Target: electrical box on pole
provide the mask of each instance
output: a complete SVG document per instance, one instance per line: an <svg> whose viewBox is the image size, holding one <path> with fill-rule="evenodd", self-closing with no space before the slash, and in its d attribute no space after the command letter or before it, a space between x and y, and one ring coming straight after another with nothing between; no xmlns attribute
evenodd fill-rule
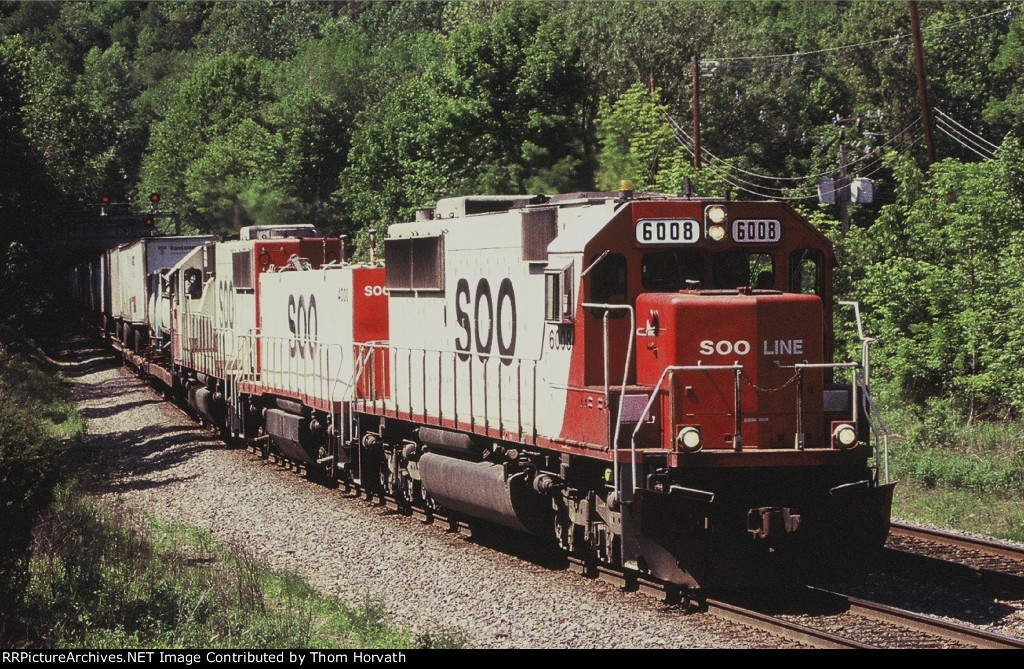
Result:
<svg viewBox="0 0 1024 669"><path fill-rule="evenodd" d="M873 202L873 180L866 178L855 178L850 183L850 201L857 204L869 204Z"/></svg>

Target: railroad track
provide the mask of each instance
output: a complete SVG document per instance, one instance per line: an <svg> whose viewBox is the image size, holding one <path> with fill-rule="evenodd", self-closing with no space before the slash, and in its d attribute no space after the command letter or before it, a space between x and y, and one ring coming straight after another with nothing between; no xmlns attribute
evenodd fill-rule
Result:
<svg viewBox="0 0 1024 669"><path fill-rule="evenodd" d="M726 601L712 599L708 604L709 610L743 624L752 625L790 639L823 648L925 649L946 648L1024 649L1024 639L1003 635L960 623L940 619L892 606L823 589L809 588L787 592L785 597L766 600L743 592Z"/></svg>
<svg viewBox="0 0 1024 669"><path fill-rule="evenodd" d="M907 538L933 542L953 547L958 547L983 553L987 555L996 556L1018 561L1024 570L1024 546L1020 546L985 538L971 536L939 529L925 527L897 521L891 521L890 538Z"/></svg>
<svg viewBox="0 0 1024 669"><path fill-rule="evenodd" d="M933 573L939 573L952 580L975 584L991 595L1005 599L1024 599L1024 547L1017 546L992 540L893 521L885 557L893 564L906 569L926 569Z"/></svg>
<svg viewBox="0 0 1024 669"><path fill-rule="evenodd" d="M821 588L809 587L760 595L750 592L720 593L713 597L692 599L681 593L667 589L659 582L627 575L607 568L589 569L579 560L569 559L580 574L631 589L635 589L669 604L701 610L736 623L763 631L816 648L899 649L919 649L942 648L1024 649L1024 639L1008 636Z"/></svg>

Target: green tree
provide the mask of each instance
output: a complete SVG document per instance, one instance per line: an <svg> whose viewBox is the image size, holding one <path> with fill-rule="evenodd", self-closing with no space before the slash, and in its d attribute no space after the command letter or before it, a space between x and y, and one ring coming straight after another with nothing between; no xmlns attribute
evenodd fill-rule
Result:
<svg viewBox="0 0 1024 669"><path fill-rule="evenodd" d="M201 29L195 39L196 46L202 51L215 55L231 53L244 58L253 58L272 61L289 59L294 56L301 43L320 36L323 24L330 21L330 8L327 4L308 2L284 2L268 0L209 2L210 12L203 20Z"/></svg>
<svg viewBox="0 0 1024 669"><path fill-rule="evenodd" d="M1007 29L1007 35L989 66L993 74L994 84L989 91L989 99L984 111L984 117L999 128L1012 131L1020 137L1024 128L1024 83L1021 76L1024 65L1024 15L1018 14L1012 16Z"/></svg>
<svg viewBox="0 0 1024 669"><path fill-rule="evenodd" d="M1024 235L1024 203L1019 164L1022 155L1018 141L1007 140L997 161L967 164L950 158L935 165L928 181L905 159L896 167L903 186L895 203L884 208L871 233L876 242L875 258L856 290L869 309L872 330L879 333L878 367L899 395L919 404L936 397L950 400L969 419L1020 413L1024 407L1017 392L1009 402L1006 396L1024 363L1023 348L1009 346L1019 338L1019 309L1014 301L1020 293L1020 263L1015 254Z"/></svg>
<svg viewBox="0 0 1024 669"><path fill-rule="evenodd" d="M230 159L231 147L239 147L240 127L245 122L250 130L259 123L260 113L269 100L269 90L264 69L258 61L228 53L198 66L192 76L181 85L166 115L153 129L147 154L142 167L139 193L160 192L171 209L179 213L184 223L201 230L212 231L236 227L246 220L246 215L239 206L242 201L237 163ZM281 162L268 162L259 167L267 172L262 181L273 183ZM204 186L195 182L198 177L214 181ZM217 198L208 197L213 192L221 193ZM260 158L267 159L267 153L260 153Z"/></svg>
<svg viewBox="0 0 1024 669"><path fill-rule="evenodd" d="M293 218L298 206L296 202L286 196L284 186L280 181L281 174L273 168L282 164L283 150L279 135L275 135L251 119L243 119L211 139L189 164L184 175L185 193L196 212L207 225L214 223L218 230L239 229L244 224L279 222Z"/></svg>
<svg viewBox="0 0 1024 669"><path fill-rule="evenodd" d="M52 265L53 253L52 242L57 232L56 224L64 208L65 198L46 171L46 161L30 139L30 127L24 116L25 82L22 76L20 49L7 40L0 47L0 324L6 340L11 330L23 336L38 337L48 331L54 311L52 303L56 279Z"/></svg>
<svg viewBox="0 0 1024 669"><path fill-rule="evenodd" d="M550 6L539 2L502 4L488 21L460 23L448 39L443 63L427 72L429 82L442 102L430 126L424 129L435 151L446 160L447 171L458 192L522 193L535 187L558 191L575 189L588 181L579 159L587 136L577 101L586 88L577 48L563 36L561 26L550 20Z"/></svg>
<svg viewBox="0 0 1024 669"><path fill-rule="evenodd" d="M340 176L347 163L356 116L369 102L372 85L366 71L366 56L371 46L365 34L350 24L321 39L311 40L301 45L295 57L275 68L273 79L274 101L265 117L280 136L282 155L282 187L298 208L295 214L333 231L351 233L344 215L332 195L340 186Z"/></svg>
<svg viewBox="0 0 1024 669"><path fill-rule="evenodd" d="M720 194L725 188L713 170L698 170L693 165L691 151L683 146L670 125L666 106L659 102L660 91L648 91L643 84L635 84L614 102L604 99L596 122L601 149L598 155L597 187L609 191L618 190L621 180L630 180L636 190L654 190L664 192L683 192L689 183L690 192L697 195Z"/></svg>
<svg viewBox="0 0 1024 669"><path fill-rule="evenodd" d="M416 30L413 22L400 29L380 13L388 9L383 3L359 17L367 23L359 26L359 34L368 46L367 70L378 76L364 76L365 103L356 109L350 128L350 144L336 189L330 200L342 212L347 229L380 227L411 216L417 207L425 206L445 192L448 176L437 150L430 146L431 135L427 132L441 100L436 97L436 91L426 83L426 72L443 54L443 46L438 33L428 30ZM392 28L381 33L375 32L381 24Z"/></svg>

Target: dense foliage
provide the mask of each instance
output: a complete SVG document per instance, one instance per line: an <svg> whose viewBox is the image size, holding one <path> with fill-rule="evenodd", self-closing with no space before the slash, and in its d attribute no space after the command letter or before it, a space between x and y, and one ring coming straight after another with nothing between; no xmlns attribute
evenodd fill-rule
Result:
<svg viewBox="0 0 1024 669"><path fill-rule="evenodd" d="M6 641L5 634L12 621L10 617L18 609L29 575L29 564L34 526L50 505L54 488L62 479L61 460L64 447L81 439L84 433L83 422L68 399L62 378L54 374L38 351L16 350L11 346L0 346L0 538L0 600L5 603L0 609L0 646ZM13 338L5 328L0 328L0 335L7 339Z"/></svg>
<svg viewBox="0 0 1024 669"><path fill-rule="evenodd" d="M31 277L40 275L37 252L65 213L95 206L102 194L141 207L157 191L186 232L229 232L244 224L303 220L363 243L369 228L381 229L448 194L609 190L628 177L641 188L792 200L835 238L840 252L842 297L862 300L876 343L876 387L891 399L951 407L960 417L1018 417L1022 412L1024 246L1020 178L1024 43L1019 2L919 2L923 49L935 119L936 165L927 163L907 2L681 1L637 2L134 2L0 2L0 240L0 314L12 324L45 323L45 295L31 289ZM851 175L874 179L874 202L841 209L816 202L819 179L839 176L843 165ZM692 158L694 64L699 84L701 170ZM158 222L169 233L171 217Z"/></svg>

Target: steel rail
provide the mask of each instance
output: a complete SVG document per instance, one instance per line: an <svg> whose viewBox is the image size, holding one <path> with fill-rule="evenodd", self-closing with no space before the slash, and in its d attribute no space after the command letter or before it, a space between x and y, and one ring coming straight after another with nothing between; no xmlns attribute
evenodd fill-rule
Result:
<svg viewBox="0 0 1024 669"><path fill-rule="evenodd" d="M943 544L961 547L1003 557L1024 561L1024 547L1001 542L988 538L974 537L949 531L925 527L897 521L891 521L890 526L890 532L894 534L931 541L935 541Z"/></svg>
<svg viewBox="0 0 1024 669"><path fill-rule="evenodd" d="M987 649L1024 649L1024 639L1003 635L960 623L945 620L895 607L818 588L810 588L815 592L842 600L848 608L849 613L884 622L891 622L919 632Z"/></svg>

